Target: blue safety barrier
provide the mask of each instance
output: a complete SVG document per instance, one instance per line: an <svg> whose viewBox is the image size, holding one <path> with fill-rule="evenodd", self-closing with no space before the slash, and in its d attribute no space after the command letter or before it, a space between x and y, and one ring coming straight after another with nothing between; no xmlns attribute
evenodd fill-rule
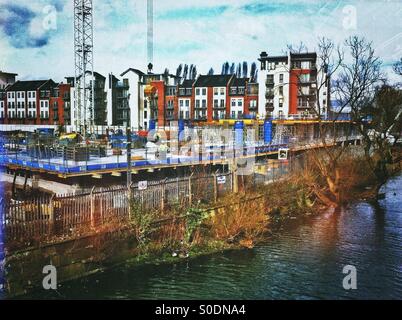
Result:
<svg viewBox="0 0 402 320"><path fill-rule="evenodd" d="M236 146L242 146L243 144L243 138L244 126L244 122L242 121L236 121L234 125L235 135L235 142Z"/></svg>
<svg viewBox="0 0 402 320"><path fill-rule="evenodd" d="M272 120L270 119L264 121L264 143L266 144L270 144L272 141Z"/></svg>

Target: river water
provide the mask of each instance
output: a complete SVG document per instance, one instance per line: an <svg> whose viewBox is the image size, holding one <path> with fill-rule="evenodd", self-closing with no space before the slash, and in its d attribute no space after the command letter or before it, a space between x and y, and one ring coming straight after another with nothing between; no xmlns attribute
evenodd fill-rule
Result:
<svg viewBox="0 0 402 320"><path fill-rule="evenodd" d="M65 284L55 293L36 292L30 297L37 298L81 298L166 299L402 299L402 176L390 180L383 190L387 197L378 204L362 202L354 204L337 212L329 212L286 227L266 242L253 249L232 251L170 264L119 268ZM354 265L357 271L357 290L343 290L342 280L345 276L342 272L344 265Z"/></svg>

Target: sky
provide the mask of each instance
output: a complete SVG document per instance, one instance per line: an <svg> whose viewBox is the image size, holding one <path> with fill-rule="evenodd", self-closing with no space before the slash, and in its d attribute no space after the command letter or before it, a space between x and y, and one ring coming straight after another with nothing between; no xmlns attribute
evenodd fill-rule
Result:
<svg viewBox="0 0 402 320"><path fill-rule="evenodd" d="M327 37L340 44L351 35L363 36L370 40L384 63L384 69L393 78L390 65L402 57L402 0L333 0L327 1L307 0L154 0L154 72L162 72L167 67L173 74L180 63L195 64L199 73L207 73L211 67L219 74L223 62L256 62L262 50L271 55L283 54L288 44L298 45L302 40L310 52L315 50L318 38ZM73 24L73 0L0 0L0 70L18 73L21 80L51 78L56 81L63 81L64 77L74 75ZM94 58L95 70L105 75L111 72L118 76L130 67L146 71L147 62L147 31L146 0L94 0Z"/></svg>

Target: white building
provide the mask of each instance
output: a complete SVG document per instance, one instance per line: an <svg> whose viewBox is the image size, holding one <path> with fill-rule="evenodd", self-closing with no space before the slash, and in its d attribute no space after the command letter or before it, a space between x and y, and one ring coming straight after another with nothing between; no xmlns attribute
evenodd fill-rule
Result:
<svg viewBox="0 0 402 320"><path fill-rule="evenodd" d="M259 59L260 63L259 80L259 105L258 112L261 118L267 117L282 118L302 116L326 116L328 112L329 90L329 80L324 72L317 72L317 57L316 53L290 53L285 56L268 56L267 52L262 52ZM325 83L324 84L317 94L317 84ZM320 102L321 110L318 110L318 106L317 97Z"/></svg>

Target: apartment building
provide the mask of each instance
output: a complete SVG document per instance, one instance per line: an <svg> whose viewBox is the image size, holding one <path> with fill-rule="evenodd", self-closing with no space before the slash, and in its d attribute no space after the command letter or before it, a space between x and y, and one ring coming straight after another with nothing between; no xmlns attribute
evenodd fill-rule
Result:
<svg viewBox="0 0 402 320"><path fill-rule="evenodd" d="M235 75L200 75L195 82L193 92L194 96L193 117L193 121L206 121L210 122L214 120L225 119L230 112L229 105L229 85L234 76Z"/></svg>
<svg viewBox="0 0 402 320"><path fill-rule="evenodd" d="M0 124L4 123L6 116L6 93L5 91L7 87L15 83L17 75L18 74L0 71Z"/></svg>
<svg viewBox="0 0 402 320"><path fill-rule="evenodd" d="M60 83L53 90L49 101L52 112L49 118L49 124L57 125L62 126L71 124L71 115L70 117L71 111L71 88L70 84Z"/></svg>
<svg viewBox="0 0 402 320"><path fill-rule="evenodd" d="M50 124L54 111L50 106L51 101L54 90L58 85L51 79L47 80L18 81L13 84L6 87L3 97L3 115L2 113L3 119L2 123L7 124L28 124L35 125Z"/></svg>
<svg viewBox="0 0 402 320"><path fill-rule="evenodd" d="M193 118L192 115L192 111L191 111L194 104L193 93L193 85L195 81L193 80L183 80L178 86L177 97L178 95L178 119L185 120L190 120Z"/></svg>
<svg viewBox="0 0 402 320"><path fill-rule="evenodd" d="M126 126L130 124L130 110L128 101L129 97L129 83L128 79L119 80L117 77L110 73L107 80L107 122L108 126Z"/></svg>
<svg viewBox="0 0 402 320"><path fill-rule="evenodd" d="M317 53L290 53L285 56L268 56L267 52L262 52L259 59L260 63L259 104L258 112L261 117L273 117L278 118L299 115L327 115L329 102L329 79L325 73L317 70ZM318 93L317 91L317 83L325 83ZM320 104L321 110L317 110ZM320 99L319 104L317 99Z"/></svg>
<svg viewBox="0 0 402 320"><path fill-rule="evenodd" d="M78 118L84 125L84 118L88 126L91 121L96 126L107 126L107 100L106 81L106 77L97 72L92 73L88 70L86 74L87 88L94 88L94 101L92 110L88 107L91 105L92 93L92 89L88 90L87 95L87 100L86 105L89 106L85 109L78 110L78 107L75 103L75 92L76 90L74 77L66 77L67 82L70 86L70 105L71 109L69 122L77 131Z"/></svg>
<svg viewBox="0 0 402 320"><path fill-rule="evenodd" d="M130 126L133 130L148 130L151 121L155 121L160 126L165 126L169 125L171 121L177 119L178 115L178 97L177 90L180 82L180 78L174 75L167 73L153 73L151 63L146 73L134 68L130 68L123 72L121 76L128 86L128 92L127 90L128 99Z"/></svg>
<svg viewBox="0 0 402 320"><path fill-rule="evenodd" d="M234 119L253 118L257 115L258 101L258 84L250 82L250 78L238 78L234 75L202 75L198 77L193 86L193 96L194 104L192 116L195 121L207 121L209 122L224 119Z"/></svg>

